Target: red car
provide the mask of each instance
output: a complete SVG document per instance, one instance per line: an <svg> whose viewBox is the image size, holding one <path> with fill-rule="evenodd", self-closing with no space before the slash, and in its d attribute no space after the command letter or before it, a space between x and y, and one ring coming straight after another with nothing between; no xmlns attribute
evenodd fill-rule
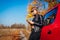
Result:
<svg viewBox="0 0 60 40"><path fill-rule="evenodd" d="M42 28L40 40L60 40L60 4L58 4L58 5L49 11L44 17L44 19L46 19L53 14L55 14L55 18L53 22L47 25Z"/></svg>

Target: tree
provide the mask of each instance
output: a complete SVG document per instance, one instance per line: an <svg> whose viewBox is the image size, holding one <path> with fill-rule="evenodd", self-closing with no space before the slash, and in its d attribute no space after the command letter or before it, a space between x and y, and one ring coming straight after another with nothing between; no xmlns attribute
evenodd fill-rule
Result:
<svg viewBox="0 0 60 40"><path fill-rule="evenodd" d="M14 24L10 26L12 27L10 28L24 28L25 30L26 26L23 24Z"/></svg>

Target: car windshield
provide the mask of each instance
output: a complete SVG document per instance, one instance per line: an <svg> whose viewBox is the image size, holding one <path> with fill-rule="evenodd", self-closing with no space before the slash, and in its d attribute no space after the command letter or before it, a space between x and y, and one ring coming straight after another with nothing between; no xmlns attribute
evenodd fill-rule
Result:
<svg viewBox="0 0 60 40"><path fill-rule="evenodd" d="M54 8L47 13L45 14L44 19L44 25L47 25L53 23L56 17L57 9L59 8L56 7Z"/></svg>

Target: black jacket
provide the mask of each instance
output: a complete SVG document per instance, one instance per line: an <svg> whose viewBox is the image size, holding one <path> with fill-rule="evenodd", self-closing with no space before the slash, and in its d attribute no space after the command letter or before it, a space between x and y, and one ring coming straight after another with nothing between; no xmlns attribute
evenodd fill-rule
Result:
<svg viewBox="0 0 60 40"><path fill-rule="evenodd" d="M35 15L34 16L34 17L32 21L34 22L34 26L36 26L42 28L43 24L43 16L38 14L37 14Z"/></svg>

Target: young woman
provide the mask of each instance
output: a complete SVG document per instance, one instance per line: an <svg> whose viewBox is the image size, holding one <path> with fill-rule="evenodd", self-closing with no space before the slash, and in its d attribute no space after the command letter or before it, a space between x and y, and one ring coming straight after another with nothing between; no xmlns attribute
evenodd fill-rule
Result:
<svg viewBox="0 0 60 40"><path fill-rule="evenodd" d="M27 20L28 23L31 24L32 28L32 31L30 35L29 40L40 40L40 35L41 29L43 25L43 24L42 20L43 22L42 18L43 18L38 12L37 7L33 7L31 12L32 12L33 17L34 16L32 20Z"/></svg>

